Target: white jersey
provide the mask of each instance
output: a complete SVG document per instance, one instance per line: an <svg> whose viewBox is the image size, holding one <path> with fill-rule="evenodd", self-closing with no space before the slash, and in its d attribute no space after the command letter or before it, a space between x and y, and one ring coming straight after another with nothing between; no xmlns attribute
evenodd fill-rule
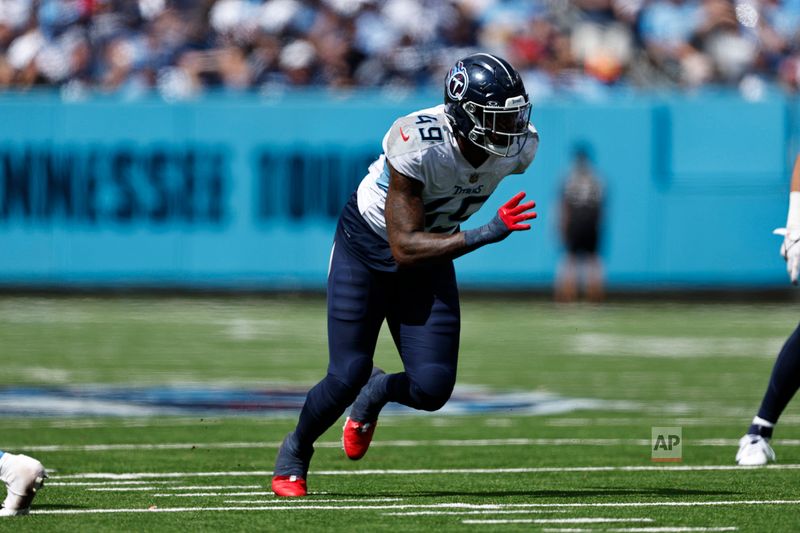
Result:
<svg viewBox="0 0 800 533"><path fill-rule="evenodd" d="M398 172L423 183L423 200L425 207L425 232L452 233L483 205L503 178L510 174L522 174L534 159L538 146L539 138L533 125L529 124L530 134L521 153L513 157L501 157L492 155L480 166L475 168L466 160L458 147L455 135L445 114L444 104L410 114L395 121L383 140L383 154L370 165L368 174L361 182L357 191L358 210L373 231L388 241L384 211L389 184L389 171L386 161Z"/></svg>

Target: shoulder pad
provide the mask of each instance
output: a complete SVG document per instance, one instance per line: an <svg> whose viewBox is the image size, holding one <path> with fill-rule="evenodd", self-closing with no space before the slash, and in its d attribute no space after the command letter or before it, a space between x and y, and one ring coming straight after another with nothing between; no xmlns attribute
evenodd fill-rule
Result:
<svg viewBox="0 0 800 533"><path fill-rule="evenodd" d="M412 152L421 151L444 142L449 134L448 125L444 123L446 119L442 116L423 114L416 114L403 117L395 121L386 137L385 154L390 158Z"/></svg>

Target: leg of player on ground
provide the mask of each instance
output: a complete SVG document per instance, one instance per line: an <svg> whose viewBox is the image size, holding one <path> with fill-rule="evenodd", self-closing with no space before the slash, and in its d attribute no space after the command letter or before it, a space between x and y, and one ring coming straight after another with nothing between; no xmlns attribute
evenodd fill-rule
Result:
<svg viewBox="0 0 800 533"><path fill-rule="evenodd" d="M346 454L352 459L358 459L366 453L380 411L387 402L392 401L417 409L431 411L439 410L451 396L456 377L460 327L460 315L458 294L452 263L431 268L399 273L392 294L392 304L387 310L387 321L404 364L404 372L393 374L376 373L355 400L349 419L362 425L367 425L368 431L360 432L346 425L343 437Z"/></svg>
<svg viewBox="0 0 800 533"><path fill-rule="evenodd" d="M769 444L774 426L783 411L800 386L800 327L799 325L785 343L774 365L769 384L758 413L747 432L740 440L739 450L736 456L737 464L746 466L762 465L775 460L775 455ZM781 254L787 262L787 269L792 283L797 285L800 260L800 154L795 160L792 172L786 228L779 228L776 232L784 236L784 241L781 247Z"/></svg>
<svg viewBox="0 0 800 533"><path fill-rule="evenodd" d="M757 415L754 419L746 434L740 441L740 449L737 455L737 462L741 465L759 465L764 464L775 459L775 455L768 443L772 436L773 429L782 413L800 386L800 324L787 340L780 352L774 365L768 386Z"/></svg>
<svg viewBox="0 0 800 533"><path fill-rule="evenodd" d="M28 514L32 502L38 490L42 487L47 474L41 463L35 459L21 454L13 454L0 451L0 479L5 483L7 490L7 495L0 509L0 517L23 515Z"/></svg>
<svg viewBox="0 0 800 533"><path fill-rule="evenodd" d="M277 457L272 489L280 496L301 496L306 494L306 479L315 441L335 423L353 401L370 376L372 369L372 360L377 339L384 316L384 298L380 284L374 273L352 256L341 245L334 248L328 282L328 323L329 363L327 376L309 391L295 430L285 438Z"/></svg>

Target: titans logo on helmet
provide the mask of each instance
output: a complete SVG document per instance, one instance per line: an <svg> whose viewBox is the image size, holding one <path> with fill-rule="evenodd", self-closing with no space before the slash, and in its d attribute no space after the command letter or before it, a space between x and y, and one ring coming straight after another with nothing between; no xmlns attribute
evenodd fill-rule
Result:
<svg viewBox="0 0 800 533"><path fill-rule="evenodd" d="M456 101L460 101L464 96L467 90L469 82L467 71L463 64L460 60L449 72L446 85L448 94L449 97Z"/></svg>

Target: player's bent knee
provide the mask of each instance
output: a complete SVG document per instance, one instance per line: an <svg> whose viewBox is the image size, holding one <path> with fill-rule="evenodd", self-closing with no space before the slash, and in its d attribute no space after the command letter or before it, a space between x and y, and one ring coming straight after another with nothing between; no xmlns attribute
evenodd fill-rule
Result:
<svg viewBox="0 0 800 533"><path fill-rule="evenodd" d="M442 408L449 399L452 393L454 385L454 379L440 380L423 384L417 383L412 384L411 389L411 395L415 402L417 409L428 411L436 411Z"/></svg>
<svg viewBox="0 0 800 533"><path fill-rule="evenodd" d="M369 358L360 358L349 365L347 374L348 376L348 383L358 388L359 390L366 384L370 377L373 369L373 361Z"/></svg>
<svg viewBox="0 0 800 533"><path fill-rule="evenodd" d="M347 401L347 405L353 403L364 385L366 385L372 370L372 360L368 364L350 365L347 372L343 375L339 373L328 372L329 393L341 400Z"/></svg>
<svg viewBox="0 0 800 533"><path fill-rule="evenodd" d="M350 360L343 364L341 362L335 365L330 365L328 369L328 374L345 386L356 389L358 391L366 384L370 377L372 371L373 365L372 359L367 357L358 357Z"/></svg>
<svg viewBox="0 0 800 533"><path fill-rule="evenodd" d="M337 404L347 403L348 405L353 402L359 391L358 388L345 383L334 377L328 380L329 386L327 391L329 395L328 400L330 402L336 400Z"/></svg>

